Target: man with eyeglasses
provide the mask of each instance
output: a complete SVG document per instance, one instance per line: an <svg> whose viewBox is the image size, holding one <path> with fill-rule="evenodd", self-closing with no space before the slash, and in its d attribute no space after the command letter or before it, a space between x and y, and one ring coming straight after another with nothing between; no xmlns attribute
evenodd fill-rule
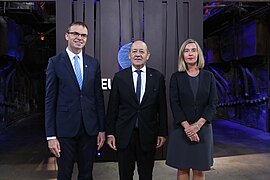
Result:
<svg viewBox="0 0 270 180"><path fill-rule="evenodd" d="M77 161L78 165L78 179L92 179L92 172L96 151L100 149L103 145L105 140L104 123L104 100L101 85L101 77L100 66L97 60L89 56L82 51L86 43L88 35L88 29L85 23L81 22L75 22L70 24L66 33L65 38L68 44L66 50L59 54L50 58L46 72L46 86L45 109L45 126L49 149L57 157L58 171L57 180L70 180L72 176L74 162Z"/></svg>

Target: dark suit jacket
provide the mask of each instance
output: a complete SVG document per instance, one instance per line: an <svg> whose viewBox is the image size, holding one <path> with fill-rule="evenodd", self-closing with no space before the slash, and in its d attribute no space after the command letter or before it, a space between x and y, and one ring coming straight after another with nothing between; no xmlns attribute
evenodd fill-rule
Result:
<svg viewBox="0 0 270 180"><path fill-rule="evenodd" d="M80 90L73 68L66 51L65 51L49 59L46 74L46 86L45 109L45 116L46 136L49 137L53 136L62 137L74 137L79 131L81 121L82 119L88 135L97 135L99 131L104 131L104 117L105 115L103 93L101 86L101 73L99 64L97 60L83 53L83 81L82 90Z"/></svg>
<svg viewBox="0 0 270 180"><path fill-rule="evenodd" d="M170 83L170 101L171 107L175 122L175 124L181 126L182 121L188 121L189 123L193 123L199 120L201 117L206 119L210 123L215 114L217 102L218 101L216 87L216 82L214 76L211 72L201 69L199 76L199 84L197 94L195 98L194 97L193 92L190 85L189 80L188 74L185 72L177 72L172 75Z"/></svg>
<svg viewBox="0 0 270 180"><path fill-rule="evenodd" d="M117 148L125 148L128 144L131 138L132 133L135 126L135 122L139 114L139 130L140 140L142 148L146 151L150 151L155 149L157 141L157 136L167 136L167 110L165 90L165 84L163 75L159 71L149 68L146 69L146 86L145 93L142 100L140 105L137 101L133 82L132 71L131 67L119 72L115 74L113 81L112 88L110 94L106 123L106 133L113 135L116 137Z"/></svg>

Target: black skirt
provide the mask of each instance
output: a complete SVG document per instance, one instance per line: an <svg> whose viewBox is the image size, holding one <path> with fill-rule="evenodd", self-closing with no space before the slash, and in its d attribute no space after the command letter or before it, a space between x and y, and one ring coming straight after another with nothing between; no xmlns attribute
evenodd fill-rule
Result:
<svg viewBox="0 0 270 180"><path fill-rule="evenodd" d="M169 137L168 148L167 152L166 165L182 170L192 169L201 171L205 171L210 170L211 166L213 166L213 141L212 124L205 124L200 130L198 134L200 138L200 142L191 142L185 133L182 127L177 128L172 131Z"/></svg>

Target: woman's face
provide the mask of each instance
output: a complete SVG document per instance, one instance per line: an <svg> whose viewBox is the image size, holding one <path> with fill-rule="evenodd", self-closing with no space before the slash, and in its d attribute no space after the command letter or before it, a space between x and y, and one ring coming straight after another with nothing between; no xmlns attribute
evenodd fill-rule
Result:
<svg viewBox="0 0 270 180"><path fill-rule="evenodd" d="M187 65L192 66L197 65L198 55L198 51L197 47L195 43L190 43L188 44L187 44L184 50L183 54L184 56L184 60Z"/></svg>

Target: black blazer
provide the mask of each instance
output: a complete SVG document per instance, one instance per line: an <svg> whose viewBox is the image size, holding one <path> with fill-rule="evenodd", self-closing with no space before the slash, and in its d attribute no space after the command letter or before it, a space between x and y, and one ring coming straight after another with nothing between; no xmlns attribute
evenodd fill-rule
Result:
<svg viewBox="0 0 270 180"><path fill-rule="evenodd" d="M167 107L166 102L165 87L164 76L158 71L151 68L146 68L146 86L145 93L142 100L140 104L137 102L136 97L133 81L132 71L131 67L119 72L115 74L112 85L112 88L110 94L108 109L106 120L106 133L109 135L114 135L116 139L117 148L125 148L128 144L131 138L132 133L135 126L135 122L139 114L139 134L142 147L146 151L155 149L157 141L157 136L167 136Z"/></svg>
<svg viewBox="0 0 270 180"><path fill-rule="evenodd" d="M65 51L49 59L46 74L46 86L45 109L45 120L46 136L48 137L52 136L63 137L74 137L79 131L81 121L82 119L88 135L97 135L99 131L104 131L104 123L105 115L103 93L101 86L101 73L99 64L97 60L83 53L83 81L82 90L80 90L73 68L66 51Z"/></svg>
<svg viewBox="0 0 270 180"><path fill-rule="evenodd" d="M208 123L210 123L215 114L217 102L218 101L216 87L216 82L214 76L211 72L201 69L199 75L199 84L197 94L195 98L194 97L193 92L190 85L188 75L186 72L175 72L172 76L170 82L170 102L173 115L175 121L175 125L180 125L184 121L188 121L189 123L193 123L199 120L201 117L206 119Z"/></svg>

